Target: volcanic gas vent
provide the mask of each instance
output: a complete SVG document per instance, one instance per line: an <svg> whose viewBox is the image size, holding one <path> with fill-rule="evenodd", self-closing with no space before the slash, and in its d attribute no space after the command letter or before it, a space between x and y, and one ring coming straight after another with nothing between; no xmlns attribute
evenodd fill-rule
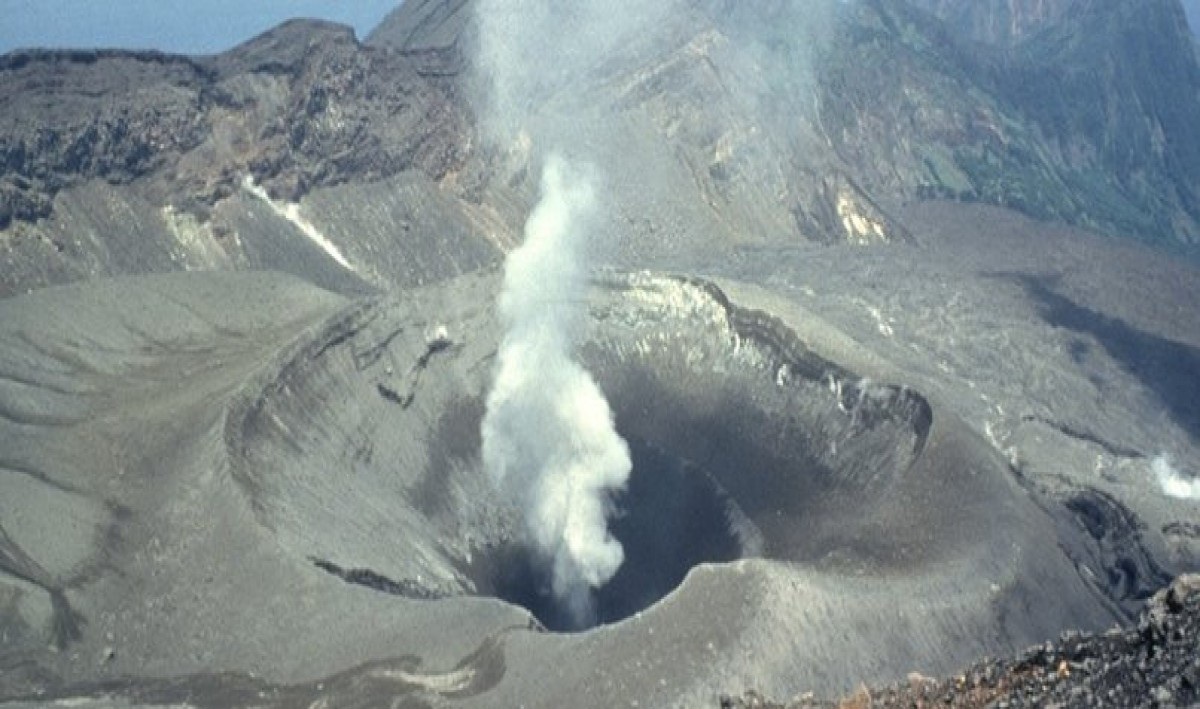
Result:
<svg viewBox="0 0 1200 709"><path fill-rule="evenodd" d="M588 323L577 354L612 406L618 432L629 445L633 468L627 488L613 499L612 531L625 550L624 562L610 581L595 591L593 623L611 623L646 609L673 591L696 565L761 556L804 565L913 569L947 550L914 542L907 530L878 522L899 518L909 468L921 455L933 419L921 395L901 387L869 382L811 353L784 324L763 313L739 308L706 282L647 275L609 275L596 282L588 295ZM413 599L489 594L526 608L551 630L580 630L579 620L553 601L545 562L532 555L515 501L495 491L480 465L480 423L498 340L495 312L487 308L497 283L488 276L471 276L447 285L364 306L347 313L292 356L261 392L248 398L228 429L237 479L250 496L258 518L297 554L345 580Z"/></svg>
<svg viewBox="0 0 1200 709"><path fill-rule="evenodd" d="M919 454L932 421L929 407L919 395L903 388L869 383L810 353L782 323L760 313L739 310L708 284L674 279L631 277L604 281L594 298L590 336L582 347L582 358L612 403L620 435L629 442L634 465L629 488L617 500L613 532L627 556L615 578L595 592L595 623L612 623L648 607L672 591L696 564L759 557L814 564L894 560L893 542L865 522ZM546 587L546 571L518 545L478 580L481 589L529 608L549 629L576 629L572 618L555 604Z"/></svg>
<svg viewBox="0 0 1200 709"><path fill-rule="evenodd" d="M695 565L708 562L723 562L758 553L758 545L753 529L743 527L735 504L714 479L698 466L648 442L631 437L629 442L633 468L628 488L618 497L611 531L624 548L624 561L614 577L593 593L593 615L585 623L558 603L547 585L546 570L524 545L518 544L492 558L486 570L479 573L480 591L527 608L546 628L559 631L581 630L594 625L612 623L644 610L676 588Z"/></svg>

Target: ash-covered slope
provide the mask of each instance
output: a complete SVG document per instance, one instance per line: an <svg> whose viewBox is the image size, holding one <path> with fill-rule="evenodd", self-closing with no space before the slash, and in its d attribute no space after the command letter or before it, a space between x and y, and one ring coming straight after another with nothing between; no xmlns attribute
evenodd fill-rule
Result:
<svg viewBox="0 0 1200 709"><path fill-rule="evenodd" d="M900 681L910 670L943 677L977 657L1006 655L1072 628L1099 631L1130 618L1155 589L1200 558L1192 502L1161 497L1145 462L1169 438L1190 468L1187 421L1159 418L1146 390L1168 371L1186 374L1200 338L1189 314L1171 306L1200 291L1196 270L1145 253L1020 222L1001 232L964 238L960 221L914 245L863 250L848 245L766 253L729 265L738 280L609 273L594 282L581 354L609 396L638 466L619 526L630 563L601 598L607 627L557 634L516 540L514 511L491 490L478 465L479 419L498 336L495 273L482 272L384 297L347 299L273 273L164 274L45 289L0 301L0 628L9 642L0 658L0 705L287 706L405 701L432 706L715 706L720 693L838 696L861 684ZM1130 275L1145 291L1091 290ZM1157 361L1154 345L1182 361Z"/></svg>
<svg viewBox="0 0 1200 709"><path fill-rule="evenodd" d="M1182 577L1150 599L1136 626L1127 630L1114 629L1101 635L1066 633L1059 640L1030 648L1015 660L993 660L977 663L954 677L940 681L915 673L905 683L887 687L862 688L838 702L803 699L786 704L786 709L832 709L836 707L887 707L942 706L963 709L1000 706L1016 708L1053 705L1078 707L1143 706L1195 706L1200 699L1200 660L1195 653L1195 640L1200 634L1200 577L1193 575ZM722 697L720 709L785 709L755 693L741 698Z"/></svg>
<svg viewBox="0 0 1200 709"><path fill-rule="evenodd" d="M602 707L630 700L653 706L697 705L726 690L841 693L867 675L896 680L913 665L947 673L960 657L1011 651L1069 627L1100 629L1124 617L1119 594L1080 573L1083 564L1101 566L1102 546L1072 525L1069 508L1042 508L989 445L938 399L890 382L892 365L855 348L838 350L839 337L815 316L765 312L750 288L736 302L709 281L643 274L602 278L589 295L588 328L581 355L607 391L639 466L617 532L629 549L626 569L599 598L611 624L582 633L545 633L537 579L523 563L513 503L491 492L478 463L479 419L499 332L494 311L495 274L478 274L385 298L350 302L290 278L261 274L164 274L47 289L0 302L0 492L0 630L8 640L0 662L0 703L170 704L294 706L299 703L409 700L434 706ZM1141 549L1132 549L1129 564L1149 563ZM50 519L74 523L47 535Z"/></svg>

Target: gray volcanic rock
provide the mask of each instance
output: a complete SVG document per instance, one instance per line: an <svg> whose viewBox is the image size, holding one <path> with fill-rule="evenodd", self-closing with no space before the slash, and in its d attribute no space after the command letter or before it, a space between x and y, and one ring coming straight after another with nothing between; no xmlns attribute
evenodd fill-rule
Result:
<svg viewBox="0 0 1200 709"><path fill-rule="evenodd" d="M417 74L411 62L399 54L360 46L346 26L300 21L285 24L220 56L197 58L118 52L17 52L0 59L0 154L3 158L0 251L8 265L0 279L0 293L9 294L38 285L101 275L203 268L271 268L289 271L345 293L433 280L494 261L495 245L483 228L465 227L444 233L431 226L461 217L452 195L413 204L408 224L423 231L359 234L331 249L313 223L323 220L299 204L307 195L350 181L361 184L400 178L402 184L438 183L462 168L467 129L446 95ZM394 250L397 241L418 252L427 237L454 241L456 267L444 271L430 262L420 275L387 267L369 254ZM339 252L352 247L361 260L352 265ZM358 210L350 200L341 208Z"/></svg>
<svg viewBox="0 0 1200 709"><path fill-rule="evenodd" d="M372 51L358 44L347 27L293 21L210 60L217 77L214 94L229 113L253 115L257 120L228 138L230 145L213 145L214 150L234 150L240 141L251 154L237 155L274 197L294 201L317 185L336 185L348 180L373 181L414 169L438 181L461 166L465 127L445 96L418 76L409 63L393 53ZM280 102L263 101L264 94Z"/></svg>
<svg viewBox="0 0 1200 709"><path fill-rule="evenodd" d="M103 177L113 183L125 183L164 167L180 154L198 146L203 139L200 87L205 78L203 68L185 58L152 53L96 52L28 52L6 55L0 63L3 86L0 90L0 109L5 127L0 142L3 172L0 184L0 227L7 227L14 218L29 222L49 215L52 196L65 186L90 177Z"/></svg>
<svg viewBox="0 0 1200 709"><path fill-rule="evenodd" d="M1076 707L1142 706L1195 706L1200 699L1200 660L1195 653L1195 639L1200 633L1200 576L1182 576L1169 586L1152 596L1135 627L1122 631L1115 628L1101 635L1066 633L1059 640L1030 648L1014 660L981 661L952 678L940 681L914 673L905 684L870 689L863 687L839 703L808 699L778 705L753 692L741 698L721 697L721 709L811 709L866 705L877 707L945 706L966 709L977 707L1038 707L1054 704Z"/></svg>
<svg viewBox="0 0 1200 709"><path fill-rule="evenodd" d="M591 325L581 354L611 398L623 435L635 445L634 493L622 501L628 564L598 602L613 624L585 634L545 633L528 613L553 611L523 584L515 510L490 492L478 462L478 418L498 335L491 309L497 280L478 274L393 298L349 303L290 279L246 274L188 274L45 290L2 302L5 480L28 513L3 516L3 590L20 612L5 617L12 644L0 699L172 703L198 694L223 705L322 699L338 705L356 696L436 698L448 705L606 706L629 699L652 705L706 701L721 689L844 692L866 674L892 679L915 665L948 672L962 656L1012 651L1068 626L1100 629L1123 617L1076 568L1094 553L1088 536L1055 529L1071 519L1064 509L1044 511L1010 474L999 455L939 402L888 380L896 371L864 352L830 350L854 368L826 358L832 339L811 316L802 340L782 317L730 300L710 282L646 275L603 277L592 298ZM71 535L41 535L39 525L58 512L79 521ZM60 308L55 322L44 317L53 303L77 303L84 295L89 307ZM697 567L672 566L685 550Z"/></svg>
<svg viewBox="0 0 1200 709"><path fill-rule="evenodd" d="M276 391L293 357L308 358L329 342L328 320L348 305L344 299L288 277L270 274L204 273L110 280L76 287L54 288L3 301L4 376L0 377L2 477L0 572L4 612L3 695L9 700L25 686L42 692L72 681L126 675L169 676L200 671L240 671L284 679L322 675L332 668L411 651L437 665L471 652L453 638L451 617L482 636L524 620L494 603L464 603L453 609L424 608L399 626L396 602L383 594L356 593L300 555L281 554L279 537L255 523L256 505L240 485L242 454L227 432L239 423L229 412ZM396 650L396 638L406 638L410 650Z"/></svg>
<svg viewBox="0 0 1200 709"><path fill-rule="evenodd" d="M631 562L602 605L614 623L585 633L557 634L540 629L554 618L521 556L513 510L491 493L478 468L478 424L495 341L495 274L481 273L383 298L350 300L271 274L175 274L54 288L0 301L0 444L4 466L0 546L6 649L0 699L13 707L39 703L172 705L187 700L227 706L406 699L439 705L603 706L629 701L668 706L713 703L720 692L840 695L861 683L952 672L965 658L1012 653L1070 627L1099 630L1130 616L1167 576L1200 560L1186 525L1192 507L1157 494L1142 461L1161 444L1187 451L1186 409L1177 423L1158 420L1132 376L1151 386L1174 361L1144 362L1125 374L1109 333L1117 319L1136 324L1149 343L1158 331L1186 335L1178 353L1197 347L1187 314L1163 306L1200 282L1186 265L1021 221L971 242L964 226L1014 218L958 214L962 205L942 205L921 247L753 254L725 267L771 285L640 274L602 276L591 298L591 320L581 353L612 401L638 466L621 523ZM1077 259L1133 277L1149 271L1176 290L1151 287L1131 298L1088 289L1114 278L1071 267ZM1040 268L1075 274L1037 292L1015 277ZM1107 314L1107 321L1037 309L1065 298ZM63 516L74 521L69 530L44 529Z"/></svg>
<svg viewBox="0 0 1200 709"><path fill-rule="evenodd" d="M467 50L459 44L465 30L472 21L471 16L474 11L474 4L469 0L454 0L450 2L439 0L417 0L403 3L385 17L366 39L367 43L372 45L396 47L405 51L420 52L435 50L443 52Z"/></svg>
<svg viewBox="0 0 1200 709"><path fill-rule="evenodd" d="M169 170L163 181L195 202L183 206L202 207L234 191L246 173L264 185L274 197L294 201L316 186L337 184L350 178L371 181L416 168L437 180L460 165L461 126L442 95L419 78L401 57L360 47L347 26L295 20L218 56L199 58L129 52L18 52L5 56L0 68L5 122L3 150L5 173L38 183L12 186L34 192L28 199L44 203L63 187L97 176L115 184Z"/></svg>

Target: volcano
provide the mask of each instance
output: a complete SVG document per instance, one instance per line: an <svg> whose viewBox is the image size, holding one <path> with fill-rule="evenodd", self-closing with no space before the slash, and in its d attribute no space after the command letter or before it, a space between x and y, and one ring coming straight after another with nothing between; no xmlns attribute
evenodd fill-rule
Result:
<svg viewBox="0 0 1200 709"><path fill-rule="evenodd" d="M722 694L837 697L861 685L948 674L980 658L1010 655L1069 631L1130 625L1156 591L1200 563L1194 500L1163 494L1153 462L1166 459L1185 482L1200 470L1200 325L1188 304L1200 301L1192 244L1200 233L1195 124L1200 115L1200 69L1176 0L997 3L855 0L798 12L789 4L683 0L601 62L537 86L518 130L498 141L474 100L477 3L407 0L364 42L340 25L297 19L215 57L186 57L143 52L22 50L0 57L0 705L177 706L403 705L408 706L715 706ZM599 208L588 228L607 239L583 268L571 352L605 396L633 466L627 485L607 498L609 530L625 550L621 568L594 592L595 616L582 623L558 603L519 506L483 469L481 429L506 327L500 308L504 258L520 244L550 143L571 135L595 171Z"/></svg>

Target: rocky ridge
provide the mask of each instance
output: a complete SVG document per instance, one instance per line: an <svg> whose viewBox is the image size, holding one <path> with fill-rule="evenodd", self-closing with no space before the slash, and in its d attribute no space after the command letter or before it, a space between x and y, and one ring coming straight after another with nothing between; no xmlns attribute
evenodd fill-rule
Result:
<svg viewBox="0 0 1200 709"><path fill-rule="evenodd" d="M460 272L455 257L464 269L493 261L496 247L482 230L464 224L463 209L452 207L453 194L437 187L463 168L469 126L446 92L425 79L404 55L360 45L348 27L316 21L292 21L218 56L194 57L114 51L22 51L0 57L0 257L4 264L0 292L5 295L42 285L107 275L181 270L267 268L292 272L344 293L404 284ZM325 233L337 228L302 210L301 199L351 183L366 186L387 181L391 199L373 205L387 214L348 243L334 244ZM395 250L396 226L421 234ZM402 263L375 256L371 252L396 252ZM433 250L445 248L454 259Z"/></svg>
<svg viewBox="0 0 1200 709"><path fill-rule="evenodd" d="M314 21L291 21L225 53L211 57L186 57L146 52L100 51L19 51L0 58L0 108L6 125L0 140L5 201L0 212L0 226L49 216L52 198L61 189L95 177L118 185L153 176L169 197L184 196L180 209L203 211L237 189L245 175L265 187L274 198L293 200L315 188L353 180L374 181L408 169L419 169L436 181L461 164L464 126L444 95L419 77L403 58L359 45L349 27Z"/></svg>
<svg viewBox="0 0 1200 709"><path fill-rule="evenodd" d="M864 688L836 702L804 697L781 705L754 693L741 697L723 697L718 701L722 709L864 709L868 707L993 707L1006 708L1054 706L1063 707L1188 707L1200 702L1200 659L1195 650L1200 631L1200 576L1182 576L1170 586L1153 595L1135 626L1097 635L1068 632L1057 641L1033 647L1015 659L981 661L953 677L935 680L914 672L906 683L880 688Z"/></svg>

